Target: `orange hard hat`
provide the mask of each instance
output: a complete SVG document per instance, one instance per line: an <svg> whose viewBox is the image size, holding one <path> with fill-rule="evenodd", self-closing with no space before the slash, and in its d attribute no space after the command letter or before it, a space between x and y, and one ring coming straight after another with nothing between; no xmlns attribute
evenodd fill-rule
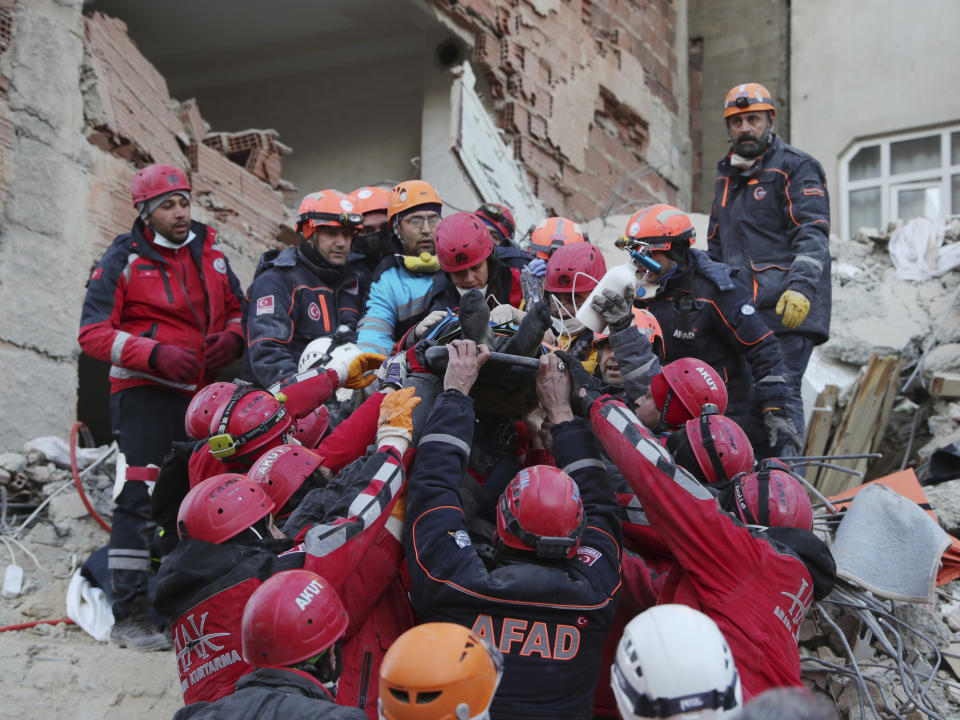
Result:
<svg viewBox="0 0 960 720"><path fill-rule="evenodd" d="M365 186L356 189L349 194L355 199L359 212L364 215L371 212L387 212L390 195L390 191L385 188L374 186Z"/></svg>
<svg viewBox="0 0 960 720"><path fill-rule="evenodd" d="M695 230L689 217L676 207L665 204L656 204L639 211L629 218L625 232L627 237L665 251L670 250L674 242L689 245L694 244Z"/></svg>
<svg viewBox="0 0 960 720"><path fill-rule="evenodd" d="M380 717L386 720L454 720L486 716L502 675L503 660L501 653L466 627L457 624L434 622L416 626L403 633L391 646L384 657L380 668L379 695Z"/></svg>
<svg viewBox="0 0 960 720"><path fill-rule="evenodd" d="M573 221L563 217L551 217L543 220L530 231L530 242L527 250L531 255L548 261L550 257L557 249L566 245L586 241L585 234L581 232L579 226Z"/></svg>
<svg viewBox="0 0 960 720"><path fill-rule="evenodd" d="M357 230L362 226L363 219L354 198L338 190L328 189L308 194L302 201L298 210L297 229L308 240L314 233L319 226L337 226Z"/></svg>
<svg viewBox="0 0 960 720"><path fill-rule="evenodd" d="M755 111L769 111L775 115L776 110L770 93L765 86L758 83L745 83L734 86L727 94L724 103L724 118L741 113Z"/></svg>
<svg viewBox="0 0 960 720"><path fill-rule="evenodd" d="M388 219L392 219L397 214L421 205L442 205L442 201L434 188L427 182L420 180L409 180L396 185L390 192L387 208Z"/></svg>
<svg viewBox="0 0 960 720"><path fill-rule="evenodd" d="M632 312L634 316L634 325L639 329L641 333L647 337L653 346L655 354L663 361L664 356L664 342L662 329L657 319L649 310L637 308L632 308Z"/></svg>

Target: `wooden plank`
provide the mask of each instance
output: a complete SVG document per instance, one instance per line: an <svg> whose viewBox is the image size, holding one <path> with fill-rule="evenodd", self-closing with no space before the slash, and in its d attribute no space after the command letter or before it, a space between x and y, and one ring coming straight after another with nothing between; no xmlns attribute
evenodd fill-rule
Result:
<svg viewBox="0 0 960 720"><path fill-rule="evenodd" d="M960 373L937 372L933 376L930 387L930 394L935 396L950 397L960 397Z"/></svg>
<svg viewBox="0 0 960 720"><path fill-rule="evenodd" d="M880 357L873 355L870 360L852 394L827 454L836 455L868 452L872 446L890 387L899 381L899 359L894 356ZM817 476L817 488L829 497L861 483L857 477L835 470L827 470ZM867 460L858 460L846 465L857 470L866 471Z"/></svg>
<svg viewBox="0 0 960 720"><path fill-rule="evenodd" d="M839 386L827 384L820 393L815 404L807 430L807 440L805 450L805 456L817 456L825 453L830 436L832 422L839 396ZM815 485L820 468L810 467L807 473L807 480Z"/></svg>
<svg viewBox="0 0 960 720"><path fill-rule="evenodd" d="M876 427L873 441L871 444L870 452L877 452L880 448L890 416L894 402L899 392L899 380L904 358L900 357L896 361L890 372L890 377L880 414Z"/></svg>

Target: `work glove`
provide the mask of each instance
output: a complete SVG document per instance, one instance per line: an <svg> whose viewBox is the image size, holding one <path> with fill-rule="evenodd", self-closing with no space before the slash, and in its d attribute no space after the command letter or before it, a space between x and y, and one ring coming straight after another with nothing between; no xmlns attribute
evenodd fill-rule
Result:
<svg viewBox="0 0 960 720"><path fill-rule="evenodd" d="M336 370L341 386L351 389L358 389L366 387L377 379L375 372L381 365L387 356L376 353L365 353L361 352L354 354L346 354L340 357L335 357L328 363L328 369Z"/></svg>
<svg viewBox="0 0 960 720"><path fill-rule="evenodd" d="M589 416L590 408L595 400L603 394L600 380L587 371L579 360L565 351L557 351L556 355L560 358L571 377L571 407L577 415L585 418ZM581 397L581 391L586 392Z"/></svg>
<svg viewBox="0 0 960 720"><path fill-rule="evenodd" d="M388 394L381 404L376 439L378 448L387 445L393 446L401 456L405 452L412 440L413 425L412 414L416 406L421 402L421 398L416 396L414 388L410 387Z"/></svg>
<svg viewBox="0 0 960 720"><path fill-rule="evenodd" d="M795 329L803 322L809 311L811 305L810 301L806 296L799 292L787 289L783 292L778 301L775 309L776 315L782 315L782 324L789 329Z"/></svg>
<svg viewBox="0 0 960 720"><path fill-rule="evenodd" d="M594 295L591 301L591 307L609 326L611 333L619 332L629 327L633 321L632 305L633 289L629 286L623 295L611 289L603 289L602 294Z"/></svg>
<svg viewBox="0 0 960 720"><path fill-rule="evenodd" d="M791 442L798 450L802 448L802 440L796 427L786 413L783 408L777 407L768 407L763 410L762 415L763 422L768 434L769 447L775 447L781 432L785 434Z"/></svg>
<svg viewBox="0 0 960 720"><path fill-rule="evenodd" d="M163 376L175 382L186 383L197 380L202 370L202 364L196 356L196 351L184 349L174 345L158 343L153 349L148 360L148 364Z"/></svg>
<svg viewBox="0 0 960 720"><path fill-rule="evenodd" d="M526 267L532 275L538 278L544 278L546 271L547 261L541 258L534 258Z"/></svg>
<svg viewBox="0 0 960 720"><path fill-rule="evenodd" d="M444 310L435 310L427 315L416 327L414 331L414 338L418 340L422 339L433 328L447 317L447 312Z"/></svg>
<svg viewBox="0 0 960 720"><path fill-rule="evenodd" d="M521 270L520 277L520 284L525 308L529 308L543 298L542 279L542 272L539 277L531 269L529 264ZM540 260L541 264L544 261Z"/></svg>
<svg viewBox="0 0 960 720"><path fill-rule="evenodd" d="M223 331L210 334L204 340L205 361L208 368L217 373L240 356L242 349L242 339L240 335L227 331Z"/></svg>
<svg viewBox="0 0 960 720"><path fill-rule="evenodd" d="M402 388L408 373L407 356L405 352L387 358L381 365L376 374L380 381L378 389L382 390L386 388L391 388L395 390Z"/></svg>

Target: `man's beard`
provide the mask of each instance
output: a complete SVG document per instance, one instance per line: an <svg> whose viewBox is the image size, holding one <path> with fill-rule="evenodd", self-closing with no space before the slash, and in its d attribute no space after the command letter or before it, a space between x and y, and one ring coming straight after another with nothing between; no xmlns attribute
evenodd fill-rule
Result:
<svg viewBox="0 0 960 720"><path fill-rule="evenodd" d="M734 145L734 150L739 156L749 159L757 158L762 152L764 148L764 144L761 139L751 134L745 134L738 137Z"/></svg>

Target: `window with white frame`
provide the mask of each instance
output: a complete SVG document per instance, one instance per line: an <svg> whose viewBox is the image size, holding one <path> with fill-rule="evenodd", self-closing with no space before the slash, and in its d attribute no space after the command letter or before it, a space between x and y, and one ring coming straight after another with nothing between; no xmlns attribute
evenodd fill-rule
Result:
<svg viewBox="0 0 960 720"><path fill-rule="evenodd" d="M940 129L912 132L857 142L840 157L842 221L844 237L852 237L863 227L880 228L893 219L908 219L921 216L937 219L960 213L960 124Z"/></svg>

